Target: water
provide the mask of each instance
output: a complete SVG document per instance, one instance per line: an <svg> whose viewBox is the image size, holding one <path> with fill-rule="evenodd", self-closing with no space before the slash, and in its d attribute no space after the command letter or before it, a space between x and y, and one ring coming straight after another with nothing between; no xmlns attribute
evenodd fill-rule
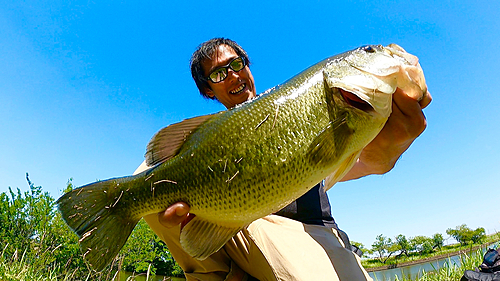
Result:
<svg viewBox="0 0 500 281"><path fill-rule="evenodd" d="M378 281L392 281L396 280L396 276L401 280L403 276L411 278L412 281L422 276L424 272L430 272L438 269L443 267L445 263L449 262L451 265L456 264L458 267L460 264L460 256L456 255L448 258L445 258L424 263L384 270L381 271L369 272L370 277Z"/></svg>

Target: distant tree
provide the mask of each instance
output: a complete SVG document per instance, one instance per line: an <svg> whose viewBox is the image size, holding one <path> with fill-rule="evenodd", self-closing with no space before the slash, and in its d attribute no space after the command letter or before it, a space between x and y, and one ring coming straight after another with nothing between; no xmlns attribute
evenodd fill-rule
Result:
<svg viewBox="0 0 500 281"><path fill-rule="evenodd" d="M378 253L379 257L378 257L384 264L387 260L387 257L384 261L383 259L384 255L389 252L389 248L391 247L392 243L391 239L386 237L381 234L377 236L375 241L372 245L372 251Z"/></svg>
<svg viewBox="0 0 500 281"><path fill-rule="evenodd" d="M459 226L458 226L454 229L450 228L446 230L446 233L452 237L461 244L463 245L467 245L470 240L471 242L472 234L472 230L465 225L467 224L463 224Z"/></svg>
<svg viewBox="0 0 500 281"><path fill-rule="evenodd" d="M424 254L432 252L433 248L433 239L425 236L416 236L410 239L411 247L419 253Z"/></svg>
<svg viewBox="0 0 500 281"><path fill-rule="evenodd" d="M439 252L441 250L444 244L444 239L442 235L443 234L437 233L432 236L433 244L433 249L438 248Z"/></svg>
<svg viewBox="0 0 500 281"><path fill-rule="evenodd" d="M472 242L475 243L482 243L486 237L485 230L483 227L480 227L473 231L471 238Z"/></svg>
<svg viewBox="0 0 500 281"><path fill-rule="evenodd" d="M399 251L397 257L402 256L400 255L405 254L407 256L409 255L409 251L411 251L411 245L407 238L404 235L400 234L399 235L395 237L395 241L393 244L393 250L395 251Z"/></svg>
<svg viewBox="0 0 500 281"><path fill-rule="evenodd" d="M463 225L458 226L454 229L449 228L446 232L447 234L451 236L456 240L462 245L466 245L470 243L479 243L486 237L484 228L480 227L475 230L470 229L466 224L461 224Z"/></svg>

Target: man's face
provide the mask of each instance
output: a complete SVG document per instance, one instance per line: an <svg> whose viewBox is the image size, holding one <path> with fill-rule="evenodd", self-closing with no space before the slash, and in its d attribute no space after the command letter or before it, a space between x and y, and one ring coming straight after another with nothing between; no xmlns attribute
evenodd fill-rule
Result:
<svg viewBox="0 0 500 281"><path fill-rule="evenodd" d="M215 97L219 101L227 108L231 108L256 96L255 90L254 79L248 66L246 66L238 72L236 72L229 68L227 77L222 82L214 83L209 80L208 82L211 88L206 90L206 94L211 97ZM206 78L209 74L218 67L225 66L238 56L236 52L230 47L226 45L220 45L212 60L206 60L202 61L202 67Z"/></svg>

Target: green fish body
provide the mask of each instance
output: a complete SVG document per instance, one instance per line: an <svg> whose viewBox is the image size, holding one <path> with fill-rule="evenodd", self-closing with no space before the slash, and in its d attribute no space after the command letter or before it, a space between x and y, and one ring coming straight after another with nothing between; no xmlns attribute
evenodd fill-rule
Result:
<svg viewBox="0 0 500 281"><path fill-rule="evenodd" d="M180 238L184 250L195 258L203 259L220 249L231 237L254 220L275 212L298 198L326 177L330 187L347 173L359 156L360 152L381 130L391 112L392 95L398 86L418 99L427 94L425 80L417 59L395 44L388 46L366 46L327 59L307 69L285 83L267 91L253 100L219 113L188 119L160 130L149 143L145 157L150 169L136 175L96 182L68 192L58 200L59 209L66 223L78 234L85 259L95 270L102 270L117 254L140 219L145 215L162 211L175 202L186 202L196 216L183 228Z"/></svg>

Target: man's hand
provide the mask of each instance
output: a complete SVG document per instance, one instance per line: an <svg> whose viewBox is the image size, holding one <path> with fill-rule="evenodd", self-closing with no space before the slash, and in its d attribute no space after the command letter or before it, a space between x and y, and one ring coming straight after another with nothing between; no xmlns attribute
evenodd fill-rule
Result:
<svg viewBox="0 0 500 281"><path fill-rule="evenodd" d="M391 170L401 155L408 149L411 144L425 129L427 124L422 109L426 107L432 100L431 94L427 93L420 102L406 95L399 87L393 95L392 112L387 122L382 130L373 141L364 148L356 164L341 181L345 181L358 178L372 174L383 174Z"/></svg>
<svg viewBox="0 0 500 281"><path fill-rule="evenodd" d="M174 227L175 226L181 224L181 228L195 216L189 213L190 209L190 206L183 202L177 202L170 206L164 211L158 213L158 217L160 224L168 228Z"/></svg>

